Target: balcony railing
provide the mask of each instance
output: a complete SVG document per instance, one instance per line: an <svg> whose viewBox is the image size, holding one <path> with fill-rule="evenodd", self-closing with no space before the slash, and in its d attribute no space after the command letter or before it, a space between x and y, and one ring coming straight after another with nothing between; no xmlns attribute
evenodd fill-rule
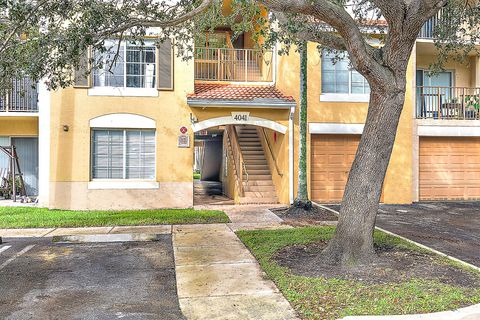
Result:
<svg viewBox="0 0 480 320"><path fill-rule="evenodd" d="M434 39L435 37L435 31L437 26L441 23L442 23L442 16L444 11L442 8L438 13L427 21L423 26L419 34L418 38L425 39Z"/></svg>
<svg viewBox="0 0 480 320"><path fill-rule="evenodd" d="M0 112L38 112L38 93L37 86L30 79L26 78L21 78L23 79L14 80L11 88L6 91L0 98Z"/></svg>
<svg viewBox="0 0 480 320"><path fill-rule="evenodd" d="M273 82L273 67L274 59L272 50L268 51L253 49L210 48L195 48L195 80L210 81L237 82Z"/></svg>
<svg viewBox="0 0 480 320"><path fill-rule="evenodd" d="M421 87L417 87L416 93L417 103L416 101L417 113L417 118L422 119L448 119L471 120L480 119L480 88L454 87L432 87L423 86Z"/></svg>

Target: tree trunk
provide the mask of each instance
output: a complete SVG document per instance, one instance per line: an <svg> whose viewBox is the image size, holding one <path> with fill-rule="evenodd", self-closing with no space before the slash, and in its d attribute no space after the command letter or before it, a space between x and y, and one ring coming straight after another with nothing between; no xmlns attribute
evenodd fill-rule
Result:
<svg viewBox="0 0 480 320"><path fill-rule="evenodd" d="M307 140L307 119L308 97L307 73L308 63L308 47L307 42L303 42L299 44L300 66L300 90L299 113L299 152L298 161L299 165L298 170L298 182L297 195L292 206L289 209L287 215L293 215L291 216L313 213L314 208L308 196L307 179L307 152L306 148Z"/></svg>
<svg viewBox="0 0 480 320"><path fill-rule="evenodd" d="M375 254L373 242L373 236L375 221L381 195L383 183L395 140L398 125L405 99L405 90L400 90L392 84L384 84L372 89L368 114L364 130L348 179L341 206L339 220L334 237L321 255L327 263L345 266L349 266L361 263L369 263L375 260Z"/></svg>
<svg viewBox="0 0 480 320"><path fill-rule="evenodd" d="M296 201L303 202L309 201L308 197L307 180L307 153L306 149L307 129L307 108L308 104L307 97L308 93L307 78L308 56L307 55L307 43L305 42L299 45L300 57L300 93L299 126L299 156L298 187Z"/></svg>

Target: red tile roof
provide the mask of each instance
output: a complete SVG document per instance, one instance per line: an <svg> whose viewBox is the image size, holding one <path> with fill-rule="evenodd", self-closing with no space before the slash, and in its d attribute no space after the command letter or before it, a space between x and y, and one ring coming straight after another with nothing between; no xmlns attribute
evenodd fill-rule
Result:
<svg viewBox="0 0 480 320"><path fill-rule="evenodd" d="M216 84L195 84L195 93L186 95L188 99L197 100L217 100L240 101L245 102L252 101L259 99L277 100L279 102L295 102L292 96L286 96L273 85L260 85Z"/></svg>

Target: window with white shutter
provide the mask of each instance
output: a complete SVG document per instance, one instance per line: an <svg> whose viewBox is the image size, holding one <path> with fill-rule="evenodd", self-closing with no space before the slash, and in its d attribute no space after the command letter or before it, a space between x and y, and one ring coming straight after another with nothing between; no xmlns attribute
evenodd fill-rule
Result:
<svg viewBox="0 0 480 320"><path fill-rule="evenodd" d="M155 180L155 130L98 129L94 129L92 133L92 179L120 179Z"/></svg>

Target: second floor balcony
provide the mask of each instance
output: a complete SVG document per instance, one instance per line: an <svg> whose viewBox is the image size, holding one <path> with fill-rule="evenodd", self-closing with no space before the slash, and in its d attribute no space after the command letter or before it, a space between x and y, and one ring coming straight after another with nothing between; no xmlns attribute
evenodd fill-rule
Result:
<svg viewBox="0 0 480 320"><path fill-rule="evenodd" d="M215 48L197 47L195 50L195 80L200 81L229 82L274 82L274 57L273 50L247 49L221 48Z"/></svg>
<svg viewBox="0 0 480 320"><path fill-rule="evenodd" d="M2 96L0 96L0 114L5 113L38 113L38 92L37 87L29 78L24 78L13 81L11 89L6 90Z"/></svg>
<svg viewBox="0 0 480 320"><path fill-rule="evenodd" d="M480 120L480 88L460 87L421 86L416 88L416 117L419 119L431 119L474 120Z"/></svg>

